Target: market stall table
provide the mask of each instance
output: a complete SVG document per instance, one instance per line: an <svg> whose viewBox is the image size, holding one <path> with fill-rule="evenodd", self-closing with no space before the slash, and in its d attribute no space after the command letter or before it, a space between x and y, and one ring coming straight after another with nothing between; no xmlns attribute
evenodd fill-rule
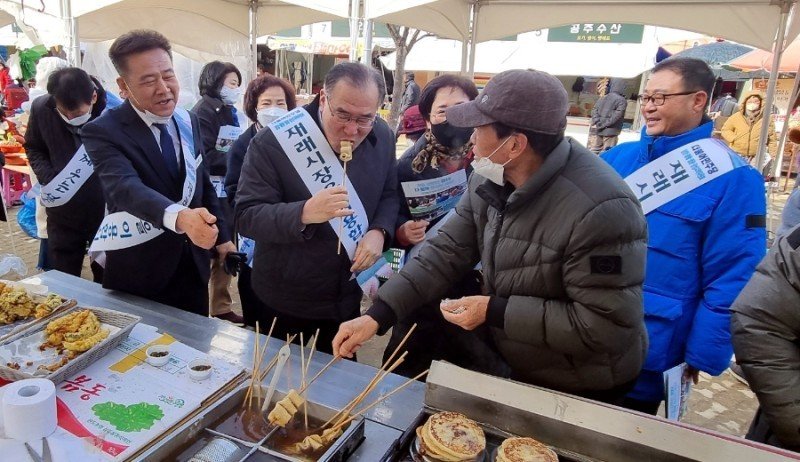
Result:
<svg viewBox="0 0 800 462"><path fill-rule="evenodd" d="M51 291L77 300L79 304L103 307L141 316L143 323L158 327L160 331L169 333L179 341L202 352L244 368L250 368L256 333L214 318L204 317L124 293L105 289L99 285L83 279L55 271L50 271L35 277ZM366 413L365 439L349 460L354 461L378 461L393 448L400 436L414 421L422 408L424 384L420 383L408 387ZM309 400L337 409L344 407L352 398L355 392L364 388L374 376L376 368L350 361L344 360L338 362L319 379L308 391ZM390 375L366 402L370 402L380 395L402 384L406 379L396 375ZM300 372L294 367L280 382L279 389L289 390L288 381L295 385L300 382ZM313 356L311 370L318 370L331 360L331 355L319 353ZM270 339L267 355L273 355L283 342L276 339ZM299 358L299 346L292 345L293 355Z"/></svg>

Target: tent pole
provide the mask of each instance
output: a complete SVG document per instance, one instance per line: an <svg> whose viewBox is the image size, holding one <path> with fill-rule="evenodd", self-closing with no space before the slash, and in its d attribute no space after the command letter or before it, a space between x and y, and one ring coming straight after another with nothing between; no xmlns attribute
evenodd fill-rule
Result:
<svg viewBox="0 0 800 462"><path fill-rule="evenodd" d="M65 36L67 39L65 44L67 59L70 65L78 67L80 66L80 51L79 46L77 22L72 14L71 7L71 0L61 0L61 14L65 24Z"/></svg>
<svg viewBox="0 0 800 462"><path fill-rule="evenodd" d="M461 73L463 76L467 76L468 56L468 49L469 51L468 42L468 37L463 37L461 44L461 49L462 53L461 60Z"/></svg>
<svg viewBox="0 0 800 462"><path fill-rule="evenodd" d="M363 6L364 26L364 35L363 39L364 47L362 62L368 66L372 66L373 30L373 23L371 19L369 19L369 1L365 1Z"/></svg>
<svg viewBox="0 0 800 462"><path fill-rule="evenodd" d="M360 0L351 0L350 5L350 43L351 47L349 57L349 61L354 62L358 61L357 50L359 34L359 10Z"/></svg>
<svg viewBox="0 0 800 462"><path fill-rule="evenodd" d="M249 72L250 76L249 80L253 80L257 77L258 53L257 45L258 29L257 19L258 5L258 0L250 0L249 9L249 28L250 50L250 67Z"/></svg>
<svg viewBox="0 0 800 462"><path fill-rule="evenodd" d="M762 123L759 139L759 148L755 158L754 167L761 172L766 149L766 143L762 142L767 139L769 126L768 122L772 114L772 109L777 83L777 79L779 72L779 66L785 43L785 32L791 7L791 2L782 2L780 20L773 53L773 61L769 79L767 92L764 104L766 106L763 112L763 120L768 123Z"/></svg>
<svg viewBox="0 0 800 462"><path fill-rule="evenodd" d="M632 122L632 129L637 132L641 131L642 114L642 105L637 97L634 115L634 119ZM643 94L645 89L646 85L649 78L650 71L646 71L641 74L641 78L639 90L638 94Z"/></svg>
<svg viewBox="0 0 800 462"><path fill-rule="evenodd" d="M797 98L800 87L800 69L798 69L789 101L786 116L778 139L776 161L775 182L778 183L782 175L782 167L786 140L789 129L789 121L793 108L793 104ZM791 175L791 166L788 174Z"/></svg>
<svg viewBox="0 0 800 462"><path fill-rule="evenodd" d="M468 77L472 79L474 75L476 44L478 24L478 16L480 7L480 3L473 2L471 9L471 26L470 47L469 54Z"/></svg>

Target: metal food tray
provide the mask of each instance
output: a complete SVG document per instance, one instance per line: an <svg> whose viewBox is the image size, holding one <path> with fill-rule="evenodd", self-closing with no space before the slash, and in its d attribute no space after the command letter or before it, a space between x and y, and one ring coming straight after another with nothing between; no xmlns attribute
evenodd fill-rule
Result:
<svg viewBox="0 0 800 462"><path fill-rule="evenodd" d="M385 456L385 460L393 462L426 462L421 458L416 458L412 456L411 446L415 444L417 427L423 425L431 415L441 411L426 406L408 429L404 432L393 451ZM486 438L486 450L475 462L494 462L496 450L505 439L518 436L504 431L487 424L477 422L484 431ZM601 461L560 448L550 446L558 455L560 462L601 462ZM537 435L524 435L535 438Z"/></svg>
<svg viewBox="0 0 800 462"><path fill-rule="evenodd" d="M22 332L27 330L46 323L53 319L53 317L60 314L73 307L77 304L77 300L71 300L57 294L61 299L62 303L56 307L47 315L41 318L32 317L21 319L9 324L0 325L0 342L4 342L7 340L12 340L19 337ZM0 283L7 284L18 285L25 290L36 304L43 302L52 293L48 292L45 296L33 292L19 283L11 281L0 280Z"/></svg>
<svg viewBox="0 0 800 462"><path fill-rule="evenodd" d="M205 431L219 421L224 416L241 405L247 392L248 386L246 382L223 397L169 434L164 435L159 443L137 455L136 460L153 461L165 461L169 460L186 461L216 435ZM353 454L364 439L364 419L359 416L351 422L340 436L317 461L322 462L341 462L346 460ZM298 461L305 460L275 452L269 448L269 440L262 447L269 452L259 450L245 460L254 462L259 461ZM308 401L308 416L326 421L336 414L337 410L320 404ZM231 460L239 461L249 450L252 445L248 446L232 440L240 448ZM276 391L272 399L272 406L285 396L285 392ZM262 392L266 395L266 387L262 387Z"/></svg>

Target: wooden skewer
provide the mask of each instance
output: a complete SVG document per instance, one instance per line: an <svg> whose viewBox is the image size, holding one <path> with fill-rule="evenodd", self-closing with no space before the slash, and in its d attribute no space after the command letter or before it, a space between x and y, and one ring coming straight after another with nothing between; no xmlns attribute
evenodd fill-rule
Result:
<svg viewBox="0 0 800 462"><path fill-rule="evenodd" d="M315 333L313 338L311 342L310 352L307 363L305 368L307 376L307 372L310 366L313 355L315 351L317 340L319 336L320 331L319 327Z"/></svg>
<svg viewBox="0 0 800 462"><path fill-rule="evenodd" d="M415 330L418 324L414 323L407 333L395 349L391 355L384 363L380 369L385 369L392 361L397 354L405 344L411 335Z"/></svg>
<svg viewBox="0 0 800 462"><path fill-rule="evenodd" d="M252 407L252 400L255 393L255 379L258 375L259 363L258 361L259 357L258 357L260 342L259 338L260 328L259 321L256 321L256 335L254 349L253 372L253 379L251 382L251 388L253 391L250 396L250 400L248 403L248 407Z"/></svg>
<svg viewBox="0 0 800 462"><path fill-rule="evenodd" d="M270 371L274 368L277 363L278 359L278 355L276 352L276 354L270 362L267 367L261 374L260 380L263 381ZM291 336L287 344L292 342L296 337L296 334Z"/></svg>
<svg viewBox="0 0 800 462"><path fill-rule="evenodd" d="M340 255L341 253L342 242L341 235L343 231L343 217L340 217L339 230L338 234L337 255ZM343 178L343 184L346 188L346 179L347 161L343 161L343 169L344 173Z"/></svg>
<svg viewBox="0 0 800 462"><path fill-rule="evenodd" d="M306 387L301 389L299 393L302 393L317 379L329 368L336 362L343 357L336 355L306 384Z"/></svg>
<svg viewBox="0 0 800 462"><path fill-rule="evenodd" d="M425 371L410 379L405 382L393 390L374 401L354 414L344 421L332 427L332 430L337 431L359 416L363 414L381 402L387 399L396 393L400 391L427 374L430 370L425 370Z"/></svg>
<svg viewBox="0 0 800 462"><path fill-rule="evenodd" d="M322 428L326 427L333 422L339 422L342 418L351 412L374 388L386 375L398 367L405 359L407 352L403 352L405 353L393 363L392 366L385 370L383 368L378 370L376 374L373 378L367 385L364 390L349 402L345 407L323 424Z"/></svg>
<svg viewBox="0 0 800 462"><path fill-rule="evenodd" d="M260 356L257 355L257 349L254 349L254 363L251 382L244 399L243 406L247 405L248 407L252 407L252 400L255 394L256 386L259 386L259 396L260 394L260 382L267 373L271 370L271 366L268 366L267 370L262 374L258 373L261 371L260 365L263 361L266 349L276 324L277 318L274 318L267 336L268 337ZM256 329L257 335L256 339L258 342L259 323L257 320L256 325Z"/></svg>
<svg viewBox="0 0 800 462"><path fill-rule="evenodd" d="M300 343L301 361L300 365L301 375L301 388L305 388L306 384L306 373L305 352L305 348L304 335L302 331L300 334ZM305 430L309 429L308 428L308 422L307 407L304 399L303 405Z"/></svg>

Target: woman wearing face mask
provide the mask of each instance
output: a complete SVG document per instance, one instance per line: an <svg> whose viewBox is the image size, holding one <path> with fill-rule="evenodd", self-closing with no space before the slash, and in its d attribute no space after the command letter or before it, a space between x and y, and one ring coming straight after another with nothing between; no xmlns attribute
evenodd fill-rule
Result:
<svg viewBox="0 0 800 462"><path fill-rule="evenodd" d="M752 163L758 151L760 134L763 121L763 100L760 94L754 93L746 97L740 111L736 112L727 120L722 129L722 136L732 149ZM776 136L774 128L774 122L770 119L767 142L769 155L774 158L776 151Z"/></svg>
<svg viewBox="0 0 800 462"><path fill-rule="evenodd" d="M408 149L398 161L398 179L399 183L439 178L463 169L468 177L472 172L472 129L452 126L446 121L445 108L474 100L479 92L472 81L455 75L444 75L431 80L421 93L418 109L428 128L414 145ZM384 361L392 353L413 324L417 324L416 330L404 346L409 352L408 359L394 372L412 377L430 367L431 360L442 359L466 367L503 376L502 361L498 361L482 328L469 333L444 321L436 301L434 307L427 306L418 310L416 314L394 326L390 340L384 353ZM424 243L426 231L442 218L431 221L413 220L408 203L401 186L398 191L400 207L397 223L396 239L393 246L409 250L415 245ZM475 271L450 290L446 298L459 298L466 295L474 295L480 292L480 275ZM485 341L475 341L476 337Z"/></svg>
<svg viewBox="0 0 800 462"><path fill-rule="evenodd" d="M233 64L213 61L203 67L199 80L199 92L202 97L192 109L199 119L204 152L203 164L208 171L217 194L221 198L220 203L226 222L232 229L233 212L225 199L224 180L227 164L227 153L233 143L241 133L235 105L241 97L241 73ZM211 263L211 278L210 315L239 324L243 321L242 317L231 311L232 302L230 291L231 276L224 271L224 262L214 254Z"/></svg>
<svg viewBox="0 0 800 462"><path fill-rule="evenodd" d="M251 81L244 96L244 112L253 123L238 138L231 147L227 159L227 172L225 178L225 190L227 194L227 200L232 209L235 205L237 187L245 155L251 139L262 129L274 120L296 107L296 102L294 89L289 82L274 76L266 74ZM238 284L245 324L254 327L256 319L262 325L273 322L263 305L252 290L250 277L251 269L249 265L241 265L241 269L238 279ZM253 248L240 242L240 250L252 256Z"/></svg>

